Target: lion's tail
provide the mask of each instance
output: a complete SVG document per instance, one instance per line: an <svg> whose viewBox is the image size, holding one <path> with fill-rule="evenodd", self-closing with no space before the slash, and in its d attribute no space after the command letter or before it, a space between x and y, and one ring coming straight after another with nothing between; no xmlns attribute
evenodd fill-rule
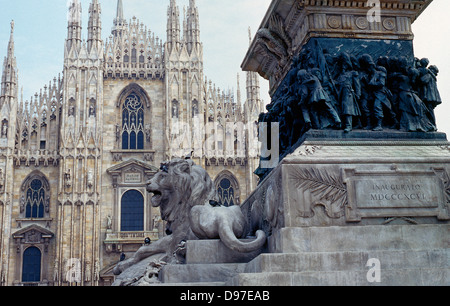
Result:
<svg viewBox="0 0 450 306"><path fill-rule="evenodd" d="M266 241L266 234L260 230L256 232L256 239L250 242L244 242L238 239L237 238L231 228L232 227L225 226L219 228L219 235L222 242L230 249L240 253L248 253L256 251L262 248Z"/></svg>

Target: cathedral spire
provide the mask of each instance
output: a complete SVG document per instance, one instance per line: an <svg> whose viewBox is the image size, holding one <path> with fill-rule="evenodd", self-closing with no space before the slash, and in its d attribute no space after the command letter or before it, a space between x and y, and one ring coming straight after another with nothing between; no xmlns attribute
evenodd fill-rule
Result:
<svg viewBox="0 0 450 306"><path fill-rule="evenodd" d="M102 44L101 32L102 28L101 19L101 7L98 0L92 0L92 4L91 2L89 10L88 35L88 39L87 41L88 47L88 51L90 52L93 46L96 46L98 51L101 48Z"/></svg>
<svg viewBox="0 0 450 306"><path fill-rule="evenodd" d="M259 115L259 113L264 111L264 106L260 96L260 85L259 76L257 72L248 71L246 77L247 101L246 101L248 112L249 110L249 115ZM252 36L251 29L249 26L248 31L249 41L250 46L252 42Z"/></svg>
<svg viewBox="0 0 450 306"><path fill-rule="evenodd" d="M199 15L195 0L190 0L189 2L189 6L187 12L187 21L186 25L187 27L186 32L187 34L186 41L188 48L188 50L190 53L194 45L200 43L200 34Z"/></svg>
<svg viewBox="0 0 450 306"><path fill-rule="evenodd" d="M81 4L78 0L71 0L69 5L68 24L67 46L69 51L73 46L80 47L81 45L82 30L81 21L82 11Z"/></svg>
<svg viewBox="0 0 450 306"><path fill-rule="evenodd" d="M123 2L122 0L118 0L117 4L116 17L114 20L114 25L113 29L112 34L116 36L121 34L124 27L126 23L126 20L124 19L123 6Z"/></svg>
<svg viewBox="0 0 450 306"><path fill-rule="evenodd" d="M170 0L170 4L168 10L167 34L167 44L168 42L170 48L174 45L179 44L180 42L180 22L179 9L176 3L176 0Z"/></svg>
<svg viewBox="0 0 450 306"><path fill-rule="evenodd" d="M17 95L17 89L16 91L17 83L17 69L15 53L14 38L14 21L12 21L11 26L10 39L8 45L7 55L4 60L3 71L1 82L1 92L0 94L1 104L3 104L3 101L9 97L14 99Z"/></svg>
<svg viewBox="0 0 450 306"><path fill-rule="evenodd" d="M116 19L118 21L120 21L124 19L123 8L123 2L122 0L118 0L117 8Z"/></svg>

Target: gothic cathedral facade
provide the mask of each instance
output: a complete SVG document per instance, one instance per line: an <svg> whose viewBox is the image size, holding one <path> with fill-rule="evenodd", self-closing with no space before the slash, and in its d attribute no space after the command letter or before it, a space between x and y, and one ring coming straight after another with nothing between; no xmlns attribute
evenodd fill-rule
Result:
<svg viewBox="0 0 450 306"><path fill-rule="evenodd" d="M65 42L63 72L27 102L19 93L18 72L14 49L14 22L11 23L11 35L2 71L0 102L0 220L2 227L0 234L0 285L83 285L94 286L110 284L113 279L111 269L123 255L127 256L141 247L146 237L156 240L165 234L159 211L151 206L150 196L146 191L146 183L159 169L160 163L166 160L189 157L207 170L216 186L223 205L240 205L257 186L257 178L253 173L259 166L259 154L256 127L257 116L265 109L259 94L259 81L256 73L247 73L245 102L241 101L239 82L237 94L219 91L203 74L203 45L200 39L199 15L195 0L190 0L181 23L177 0L170 0L167 18L167 39L164 43L135 18L127 22L123 14L123 2L119 0L111 34L105 41L102 37L101 6L98 0L91 0L86 40L82 35L81 6L78 0L70 0L67 37Z"/></svg>

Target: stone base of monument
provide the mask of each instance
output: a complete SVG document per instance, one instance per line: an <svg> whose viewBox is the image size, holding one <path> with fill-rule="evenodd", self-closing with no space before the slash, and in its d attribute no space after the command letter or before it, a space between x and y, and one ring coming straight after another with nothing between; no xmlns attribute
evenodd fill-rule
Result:
<svg viewBox="0 0 450 306"><path fill-rule="evenodd" d="M279 163L241 207L249 220L249 234L262 227L269 236L268 254L262 254L247 265L245 271L228 281L227 285L373 285L450 285L450 150L445 134L437 133L368 132L358 131L346 134L340 131L310 131L301 140L296 148Z"/></svg>
<svg viewBox="0 0 450 306"><path fill-rule="evenodd" d="M388 133L359 131L346 134L340 131L309 131L298 144L262 182L241 207L248 220L248 235L253 236L256 230L263 229L269 238L266 249L250 254L242 254L231 251L218 240L187 241L186 265L166 265L159 274L160 285L219 286L360 286L371 285L394 286L431 286L450 285L450 144L443 133L405 133L394 131Z"/></svg>
<svg viewBox="0 0 450 306"><path fill-rule="evenodd" d="M181 284L193 286L220 286L225 285L227 281L231 279L236 275L246 272L247 264L261 254L263 250L256 251L251 253L242 253L236 252L228 248L219 240L196 240L194 241L188 241L186 247L186 264L182 265L166 265L161 271L159 278L162 283L166 285L173 285L177 286ZM241 242L248 242L248 239L242 239Z"/></svg>
<svg viewBox="0 0 450 306"><path fill-rule="evenodd" d="M386 226L380 226L284 228L271 237L272 249L278 253L262 254L247 265L245 272L236 276L227 283L233 286L258 286L262 285L299 286L355 286L379 284L386 286L416 285L433 286L450 284L449 237L449 225L396 225ZM378 281L372 280L376 275L380 275ZM376 262L380 266L372 266Z"/></svg>

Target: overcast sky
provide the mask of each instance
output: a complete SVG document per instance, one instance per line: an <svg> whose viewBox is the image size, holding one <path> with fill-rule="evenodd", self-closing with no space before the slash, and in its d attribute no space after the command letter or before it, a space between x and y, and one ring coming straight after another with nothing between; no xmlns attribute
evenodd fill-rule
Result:
<svg viewBox="0 0 450 306"><path fill-rule="evenodd" d="M67 0L24 0L12 1L0 0L0 58L5 57L10 30L10 20L15 19L15 43L19 72L19 84L23 86L25 99L29 99L36 92L61 72L63 65L63 47L67 32ZM240 67L248 48L248 27L251 27L253 36L259 26L272 0L196 0L200 15L201 37L204 47L204 75L222 89L236 89L236 74L240 73L243 98L245 97L245 74L241 72ZM435 0L413 25L413 30L416 36L414 44L417 57L428 57L433 65L438 65L440 72L438 83L444 103L436 111L439 130L450 134L450 86L445 84L450 84L450 58L449 54L450 44L447 39L450 35L450 30L448 14L450 10L450 1ZM168 0L123 0L125 18L130 19L135 16L164 41L166 40L166 29ZM118 0L99 0L102 6L103 38L107 38L110 34ZM83 11L83 38L87 37L88 12L90 0L81 0ZM270 102L267 81L261 79L262 96L266 103ZM177 0L182 15L183 7L188 5L189 0Z"/></svg>

